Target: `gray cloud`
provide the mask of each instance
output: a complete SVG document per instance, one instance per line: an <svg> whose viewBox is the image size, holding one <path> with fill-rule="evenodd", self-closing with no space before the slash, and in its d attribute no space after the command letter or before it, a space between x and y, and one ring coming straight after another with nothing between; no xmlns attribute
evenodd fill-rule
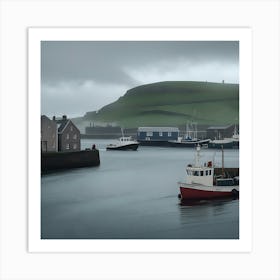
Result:
<svg viewBox="0 0 280 280"><path fill-rule="evenodd" d="M197 41L193 42L177 41L154 41L150 42L140 41L107 41L42 41L41 46L41 71L42 93L42 113L48 114L62 112L72 115L82 115L87 111L99 109L103 106L115 100L129 88L146 83L168 80L192 80L220 82L224 80L231 83L238 83L239 67L239 43L235 41Z"/></svg>

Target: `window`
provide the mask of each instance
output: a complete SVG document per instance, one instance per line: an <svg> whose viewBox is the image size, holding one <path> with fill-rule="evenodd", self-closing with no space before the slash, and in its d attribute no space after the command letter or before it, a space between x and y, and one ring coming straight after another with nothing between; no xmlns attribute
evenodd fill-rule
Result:
<svg viewBox="0 0 280 280"><path fill-rule="evenodd" d="M153 132L146 132L146 136L153 136Z"/></svg>
<svg viewBox="0 0 280 280"><path fill-rule="evenodd" d="M69 150L70 148L70 144L68 142L66 145L66 149Z"/></svg>
<svg viewBox="0 0 280 280"><path fill-rule="evenodd" d="M67 132L66 137L66 139L69 139L69 134Z"/></svg>
<svg viewBox="0 0 280 280"><path fill-rule="evenodd" d="M162 137L163 135L163 133L161 132L159 132L159 136Z"/></svg>
<svg viewBox="0 0 280 280"><path fill-rule="evenodd" d="M77 149L77 144L75 142L73 145L73 149Z"/></svg>
<svg viewBox="0 0 280 280"><path fill-rule="evenodd" d="M77 134L74 134L73 136L73 140L74 138L76 141L77 137Z"/></svg>
<svg viewBox="0 0 280 280"><path fill-rule="evenodd" d="M187 170L187 174L190 176L192 176L193 175L191 170Z"/></svg>
<svg viewBox="0 0 280 280"><path fill-rule="evenodd" d="M170 132L168 132L168 137L171 137L172 135L172 133Z"/></svg>
<svg viewBox="0 0 280 280"><path fill-rule="evenodd" d="M203 171L200 171L200 176L203 176Z"/></svg>
<svg viewBox="0 0 280 280"><path fill-rule="evenodd" d="M209 175L211 175L211 170L209 170Z"/></svg>
<svg viewBox="0 0 280 280"><path fill-rule="evenodd" d="M206 176L208 176L208 170L206 170Z"/></svg>
<svg viewBox="0 0 280 280"><path fill-rule="evenodd" d="M73 126L70 126L70 130L73 131Z"/></svg>

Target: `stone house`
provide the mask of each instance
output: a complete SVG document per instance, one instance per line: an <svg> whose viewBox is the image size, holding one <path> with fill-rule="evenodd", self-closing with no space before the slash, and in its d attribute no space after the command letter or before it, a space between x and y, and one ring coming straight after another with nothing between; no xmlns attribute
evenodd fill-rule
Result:
<svg viewBox="0 0 280 280"><path fill-rule="evenodd" d="M57 127L56 123L48 118L47 116L43 115L41 117L41 151L44 152L56 152L58 149L57 140Z"/></svg>
<svg viewBox="0 0 280 280"><path fill-rule="evenodd" d="M65 114L62 118L62 119L58 120L54 117L53 116L53 121L55 121L57 125L58 141L58 151L80 151L81 147L81 140L80 131L70 119L67 119L67 117Z"/></svg>

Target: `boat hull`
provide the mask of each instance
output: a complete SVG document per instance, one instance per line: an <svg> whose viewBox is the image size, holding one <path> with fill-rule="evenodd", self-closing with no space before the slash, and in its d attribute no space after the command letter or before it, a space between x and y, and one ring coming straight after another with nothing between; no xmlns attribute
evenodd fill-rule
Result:
<svg viewBox="0 0 280 280"><path fill-rule="evenodd" d="M189 200L196 199L209 199L227 197L237 197L239 193L239 187L235 186L233 186L230 188L226 188L219 190L211 189L209 186L209 190L196 188L187 187L187 186L180 185L180 189L181 199Z"/></svg>
<svg viewBox="0 0 280 280"><path fill-rule="evenodd" d="M136 151L138 148L139 144L134 143L136 144L131 144L119 146L107 146L106 149L109 150L129 150Z"/></svg>
<svg viewBox="0 0 280 280"><path fill-rule="evenodd" d="M198 145L203 146L201 147L206 146L208 147L208 145L210 141L210 139L206 139L208 140L191 141L184 141L180 142L174 141L168 141L168 143L170 147L187 148L192 148L197 146Z"/></svg>
<svg viewBox="0 0 280 280"><path fill-rule="evenodd" d="M219 143L211 142L208 144L208 148L219 149L239 149L239 142L237 141L231 141L233 142Z"/></svg>

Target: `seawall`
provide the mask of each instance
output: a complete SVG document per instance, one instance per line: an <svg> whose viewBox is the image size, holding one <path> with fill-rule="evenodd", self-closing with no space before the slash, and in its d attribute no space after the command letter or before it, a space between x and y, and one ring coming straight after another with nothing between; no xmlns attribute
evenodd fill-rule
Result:
<svg viewBox="0 0 280 280"><path fill-rule="evenodd" d="M87 150L71 152L50 152L41 154L41 173L46 173L50 171L61 170L65 169L85 167L96 166L100 165L99 151L97 149L93 150Z"/></svg>

